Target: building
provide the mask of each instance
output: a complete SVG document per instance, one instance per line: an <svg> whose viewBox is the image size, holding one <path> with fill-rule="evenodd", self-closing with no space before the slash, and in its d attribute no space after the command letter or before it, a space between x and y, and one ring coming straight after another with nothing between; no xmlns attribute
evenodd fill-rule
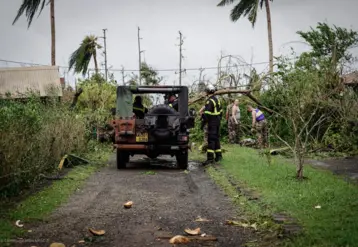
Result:
<svg viewBox="0 0 358 247"><path fill-rule="evenodd" d="M358 71L354 71L354 72L349 73L342 76L342 81L344 85L351 87L356 90L358 90Z"/></svg>
<svg viewBox="0 0 358 247"><path fill-rule="evenodd" d="M37 95L40 97L63 97L61 82L59 72L59 68L56 66L35 66L33 67L27 67L5 68L0 68L0 98L9 98L13 99L22 98L27 98L31 95Z"/></svg>

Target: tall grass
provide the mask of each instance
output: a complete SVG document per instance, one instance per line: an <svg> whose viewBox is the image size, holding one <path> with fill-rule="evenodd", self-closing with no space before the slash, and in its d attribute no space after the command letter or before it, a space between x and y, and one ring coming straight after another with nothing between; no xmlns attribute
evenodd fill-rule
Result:
<svg viewBox="0 0 358 247"><path fill-rule="evenodd" d="M84 149L85 145L85 136L86 132L85 123L82 117L69 110L68 107L54 100L44 102L35 98L31 98L24 102L5 100L0 100L0 196L4 197L16 195L25 187L36 182L39 178L40 173L50 172L54 170L63 155L74 150L80 151Z"/></svg>

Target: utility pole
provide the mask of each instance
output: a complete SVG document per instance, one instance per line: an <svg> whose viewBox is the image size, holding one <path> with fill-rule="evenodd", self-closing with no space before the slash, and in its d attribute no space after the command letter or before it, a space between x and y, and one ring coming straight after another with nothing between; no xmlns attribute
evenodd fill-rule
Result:
<svg viewBox="0 0 358 247"><path fill-rule="evenodd" d="M103 35L104 43L104 48L105 64L105 78L107 82L108 79L108 74L107 61L107 57L106 42L106 33L107 29L103 29L104 37Z"/></svg>
<svg viewBox="0 0 358 247"><path fill-rule="evenodd" d="M204 68L200 68L199 71L199 83L201 83L202 79L201 81L203 71L206 70ZM205 77L205 76L204 75L204 77Z"/></svg>
<svg viewBox="0 0 358 247"><path fill-rule="evenodd" d="M124 72L124 68L123 65L121 70L122 78L123 85L125 85L125 77Z"/></svg>
<svg viewBox="0 0 358 247"><path fill-rule="evenodd" d="M140 29L138 26L138 46L139 62L139 85L141 85L141 53L142 53L140 45L140 40L143 38L140 38Z"/></svg>
<svg viewBox="0 0 358 247"><path fill-rule="evenodd" d="M182 34L179 30L180 39L179 50L180 55L179 53L180 57L179 58L179 86L181 86L182 78L182 57L183 59L182 52L182 46L184 42L183 41Z"/></svg>

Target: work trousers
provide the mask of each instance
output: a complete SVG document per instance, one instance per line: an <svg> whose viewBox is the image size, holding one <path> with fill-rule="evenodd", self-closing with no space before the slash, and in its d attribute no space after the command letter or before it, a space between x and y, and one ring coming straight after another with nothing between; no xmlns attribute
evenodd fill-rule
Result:
<svg viewBox="0 0 358 247"><path fill-rule="evenodd" d="M220 129L220 125L211 125L209 122L208 127L208 143L207 156L207 160L213 161L215 157L217 161L218 160L222 158L222 155L220 143L220 133L219 135Z"/></svg>
<svg viewBox="0 0 358 247"><path fill-rule="evenodd" d="M236 124L234 119L231 116L228 121L228 128L229 142L232 144L238 144L240 140L240 120L238 120L238 124Z"/></svg>
<svg viewBox="0 0 358 247"><path fill-rule="evenodd" d="M267 122L264 118L264 120L257 122L256 122L255 126L257 139L258 143L258 146L261 148L267 148L268 146L268 131Z"/></svg>

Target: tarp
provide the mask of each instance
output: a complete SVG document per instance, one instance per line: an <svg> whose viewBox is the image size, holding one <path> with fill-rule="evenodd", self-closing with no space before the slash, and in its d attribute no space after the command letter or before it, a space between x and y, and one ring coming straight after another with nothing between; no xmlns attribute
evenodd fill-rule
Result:
<svg viewBox="0 0 358 247"><path fill-rule="evenodd" d="M131 117L133 114L133 110L132 93L128 87L123 87L119 86L118 88L117 86L117 97L116 112L116 116L119 117Z"/></svg>

